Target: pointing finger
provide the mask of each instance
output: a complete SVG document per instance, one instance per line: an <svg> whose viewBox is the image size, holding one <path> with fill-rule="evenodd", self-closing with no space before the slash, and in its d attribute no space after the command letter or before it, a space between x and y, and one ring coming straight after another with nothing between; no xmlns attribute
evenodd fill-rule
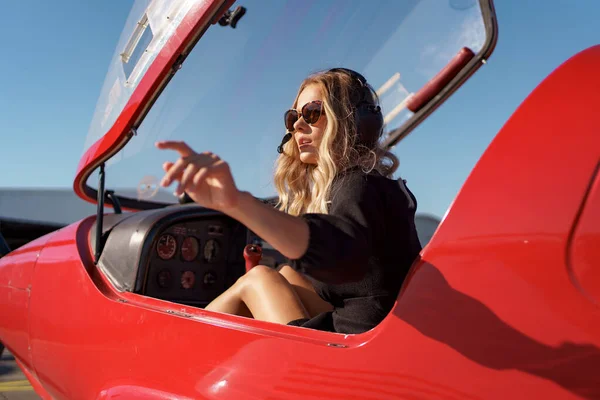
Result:
<svg viewBox="0 0 600 400"><path fill-rule="evenodd" d="M181 141L160 141L155 144L157 148L162 149L168 149L178 151L181 156L186 157L191 155L195 153L192 148L188 146L185 142Z"/></svg>

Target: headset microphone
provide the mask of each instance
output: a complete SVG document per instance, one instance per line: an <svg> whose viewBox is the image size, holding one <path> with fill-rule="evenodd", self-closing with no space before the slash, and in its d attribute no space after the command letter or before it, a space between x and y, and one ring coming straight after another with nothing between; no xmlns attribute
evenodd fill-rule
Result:
<svg viewBox="0 0 600 400"><path fill-rule="evenodd" d="M292 133L288 131L287 131L282 140L280 145L278 146L277 150L279 154L283 153L283 145L285 145L292 137Z"/></svg>

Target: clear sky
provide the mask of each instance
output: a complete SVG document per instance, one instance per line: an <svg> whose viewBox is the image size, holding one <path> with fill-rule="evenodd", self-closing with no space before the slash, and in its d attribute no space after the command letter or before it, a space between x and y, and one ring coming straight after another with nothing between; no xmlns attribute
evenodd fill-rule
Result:
<svg viewBox="0 0 600 400"><path fill-rule="evenodd" d="M0 187L70 187L111 58L133 2L122 0L95 1L65 0L48 1L4 2L5 19L0 26L0 42L3 55L0 65L0 163L3 173L0 177ZM543 78L562 62L580 50L600 42L600 31L597 27L600 14L600 2L596 0L498 0L495 5L499 24L499 42L489 62L440 108L396 148L401 161L401 174L418 197L420 210L441 217L486 147L517 106ZM274 150L278 143L263 143Z"/></svg>

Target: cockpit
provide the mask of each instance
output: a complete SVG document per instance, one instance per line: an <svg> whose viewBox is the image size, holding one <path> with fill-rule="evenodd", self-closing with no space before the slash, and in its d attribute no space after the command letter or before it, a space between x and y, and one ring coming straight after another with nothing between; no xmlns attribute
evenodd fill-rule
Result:
<svg viewBox="0 0 600 400"><path fill-rule="evenodd" d="M244 247L251 243L262 246L261 263L274 268L287 260L242 224L220 213L191 204L185 204L168 189L159 186L164 155L153 144L160 140L182 140L199 151L212 151L228 161L238 187L273 205L276 200L272 177L278 146L285 131L282 115L294 99L299 82L310 72L341 66L362 72L377 92L384 117L385 131L382 144L395 153L395 146L483 64L495 45L495 27L489 2L472 0L383 1L375 5L365 2L313 2L300 8L289 0L268 6L261 0L248 0L229 9L231 2L135 1L113 56L89 130L73 189L80 197L98 204L98 218L88 239L98 268L117 289L202 308L245 273ZM110 206L115 213L103 214L104 206ZM421 209L426 214L437 214L431 210ZM407 176L400 170L399 180Z"/></svg>

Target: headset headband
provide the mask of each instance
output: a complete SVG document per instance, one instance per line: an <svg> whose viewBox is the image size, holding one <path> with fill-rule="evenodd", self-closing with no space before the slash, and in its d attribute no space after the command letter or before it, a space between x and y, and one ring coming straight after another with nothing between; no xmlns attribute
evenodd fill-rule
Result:
<svg viewBox="0 0 600 400"><path fill-rule="evenodd" d="M329 72L343 72L351 76L359 81L363 87L366 86L367 82L366 78L364 76L357 72L346 68L333 68L328 71Z"/></svg>

